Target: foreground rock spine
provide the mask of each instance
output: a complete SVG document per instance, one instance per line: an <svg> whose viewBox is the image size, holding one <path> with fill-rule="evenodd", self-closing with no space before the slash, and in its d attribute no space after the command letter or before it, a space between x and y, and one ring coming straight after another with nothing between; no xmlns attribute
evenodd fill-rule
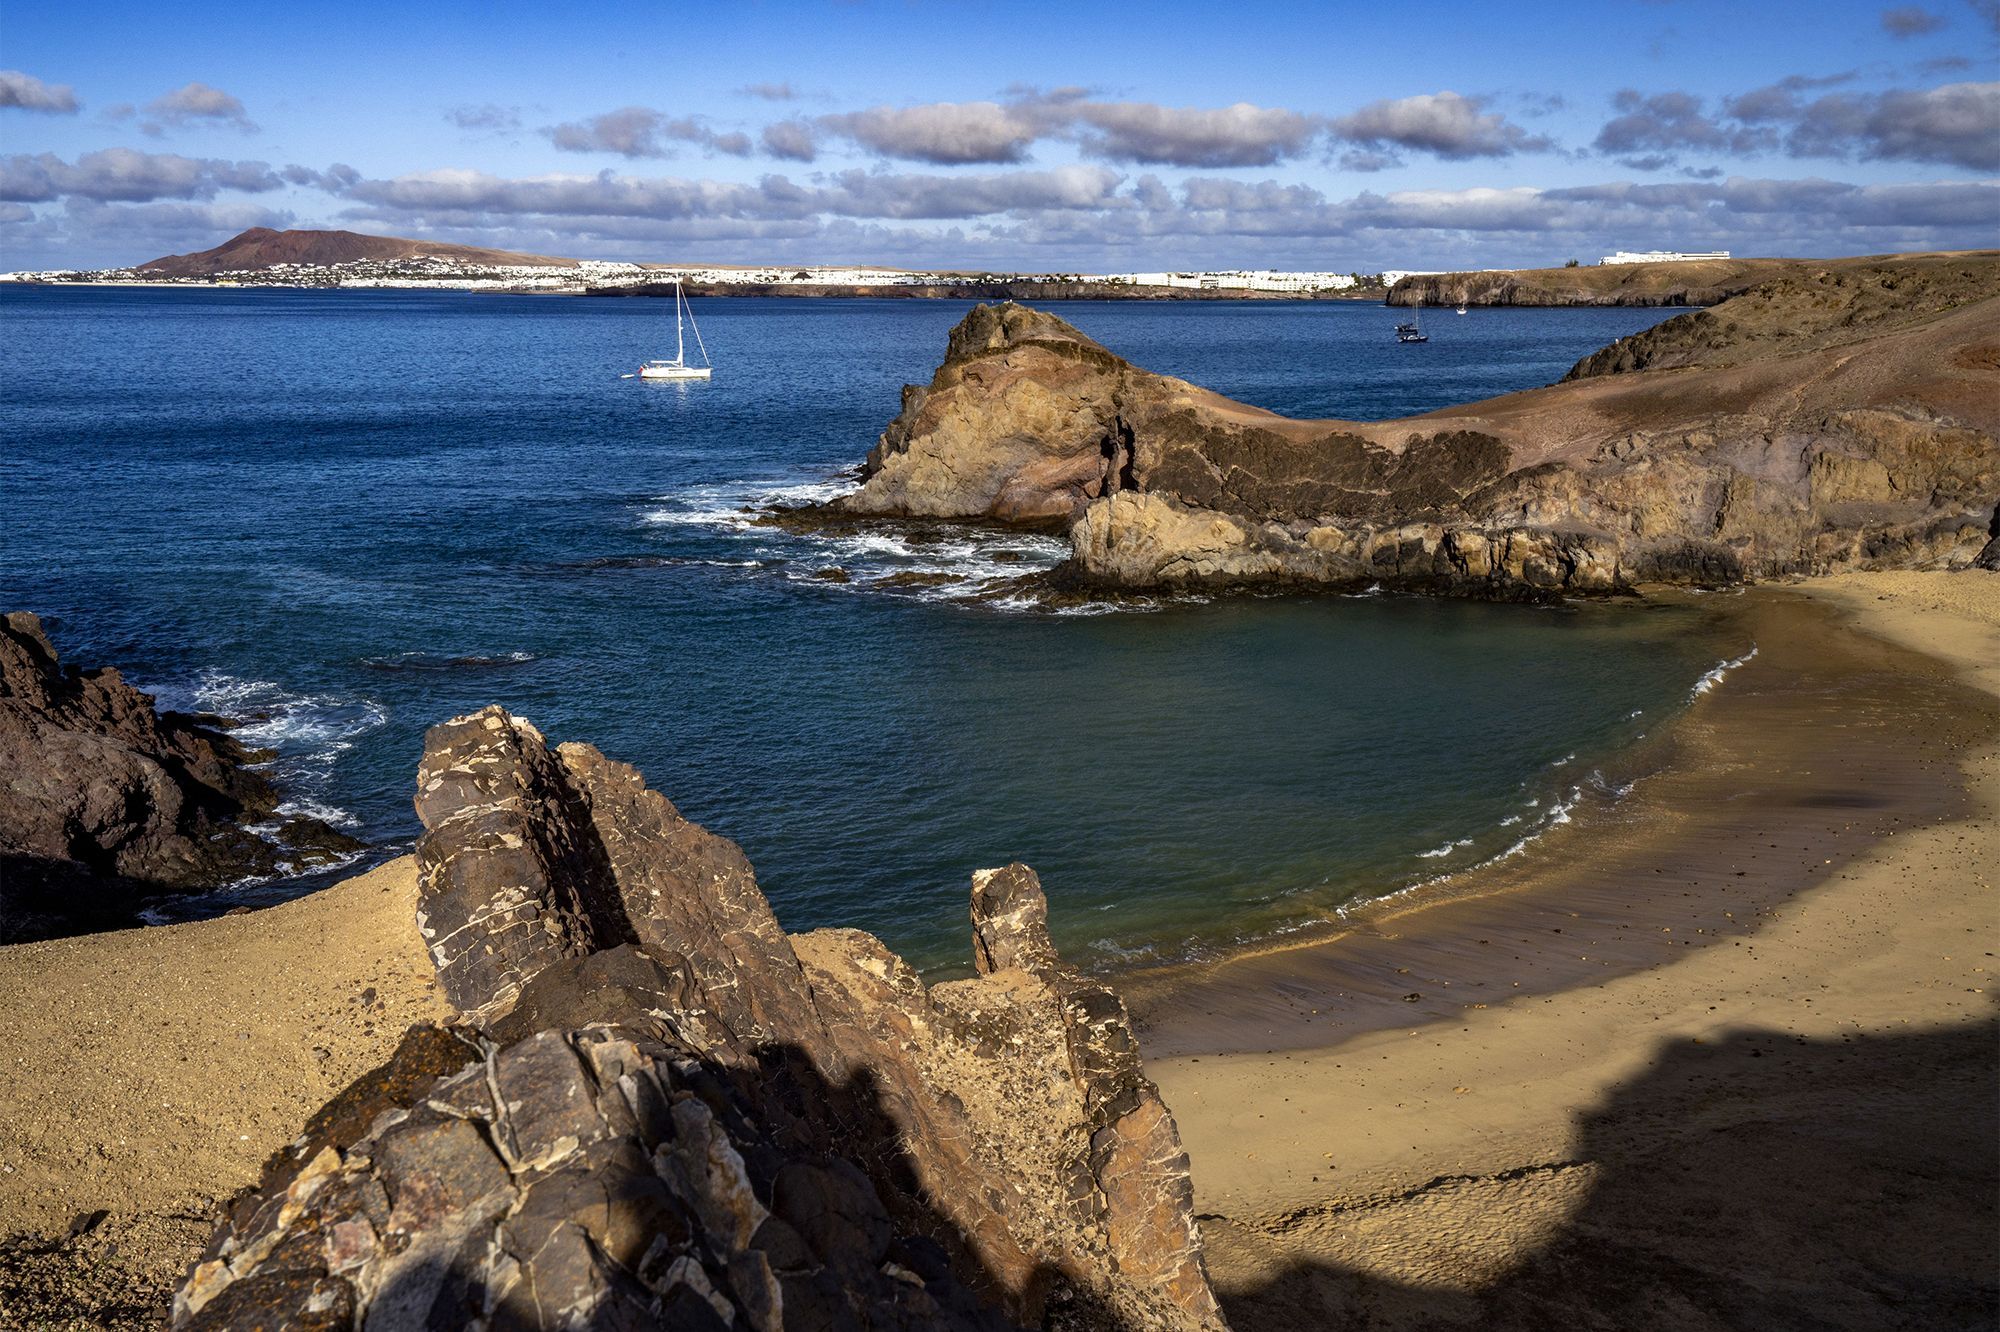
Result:
<svg viewBox="0 0 2000 1332"><path fill-rule="evenodd" d="M551 750L532 726L491 708L433 729L419 774L423 933L461 1026L412 1032L394 1062L332 1103L236 1206L175 1303L177 1327L246 1328L277 1319L303 1326L671 1327L940 1327L1215 1328L1222 1322L1202 1266L1186 1161L1171 1117L1142 1070L1122 1002L1064 967L1047 932L1045 898L1032 871L1019 864L977 874L971 896L976 978L929 986L871 935L845 929L786 935L777 925L739 848L687 821L633 770L579 744Z"/></svg>

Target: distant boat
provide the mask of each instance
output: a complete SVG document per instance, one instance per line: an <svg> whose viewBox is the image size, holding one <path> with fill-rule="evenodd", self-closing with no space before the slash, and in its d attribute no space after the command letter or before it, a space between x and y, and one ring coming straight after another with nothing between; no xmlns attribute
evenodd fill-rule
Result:
<svg viewBox="0 0 2000 1332"><path fill-rule="evenodd" d="M1420 306L1418 312L1411 321L1397 324L1395 328L1395 335L1398 343L1426 343L1429 337L1421 330L1420 315Z"/></svg>
<svg viewBox="0 0 2000 1332"><path fill-rule="evenodd" d="M674 285L676 324L676 355L672 360L658 359L643 363L637 375L643 379L668 380L707 380L711 378L712 368L690 307L685 297L680 278L675 278ZM684 347L684 326L692 326L704 364L699 367L686 365Z"/></svg>
<svg viewBox="0 0 2000 1332"><path fill-rule="evenodd" d="M1468 314L1468 306L1462 299L1455 310L1455 314L1462 316Z"/></svg>

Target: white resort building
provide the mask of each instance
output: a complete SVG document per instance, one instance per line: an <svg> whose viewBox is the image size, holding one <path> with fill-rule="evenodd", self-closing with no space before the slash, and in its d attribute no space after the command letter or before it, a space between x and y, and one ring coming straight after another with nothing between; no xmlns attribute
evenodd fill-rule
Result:
<svg viewBox="0 0 2000 1332"><path fill-rule="evenodd" d="M1600 266L1626 264L1682 261L1725 260L1731 257L1730 251L1696 252L1680 252L1658 251L1636 252L1620 251L1602 258L1599 262Z"/></svg>
<svg viewBox="0 0 2000 1332"><path fill-rule="evenodd" d="M1265 270L1235 270L1230 271L1178 272L1146 272L1104 275L1102 281L1129 285L1172 288L1297 292L1344 289L1356 285L1356 277L1350 273L1314 272L1292 272Z"/></svg>

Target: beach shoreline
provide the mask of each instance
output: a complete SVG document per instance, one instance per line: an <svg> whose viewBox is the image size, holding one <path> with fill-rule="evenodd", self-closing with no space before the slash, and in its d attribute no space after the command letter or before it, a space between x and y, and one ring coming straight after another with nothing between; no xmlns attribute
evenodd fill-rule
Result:
<svg viewBox="0 0 2000 1332"><path fill-rule="evenodd" d="M1372 1030L1447 1020L1469 1010L1607 981L1706 947L1741 943L1783 903L1840 874L1848 863L1902 830L1967 816L1974 803L1958 773L1960 752L2000 741L2000 707L1947 663L1865 629L1832 590L1837 583L1763 585L1715 598L1748 650L1713 669L1685 710L1631 751L1606 758L1609 792L1579 781L1566 816L1497 857L1381 897L1349 903L1282 937L1231 948L1208 960L1133 968L1117 976L1151 1058L1323 1047ZM1704 595L1655 588L1654 599Z"/></svg>
<svg viewBox="0 0 2000 1332"><path fill-rule="evenodd" d="M2000 574L1855 574L1745 594L1768 629L1758 656L1679 721L1673 760L1601 822L1583 818L1444 901L1403 900L1354 914L1347 936L1176 974L1118 977L1142 1023L1149 1068L1182 1126L1217 1287L1240 1328L1321 1326L1334 1316L1413 1327L1475 1314L1506 1322L1495 1305L1606 1191L1612 1156L1579 1127L1672 1055L1771 1039L1840 1043L1913 1031L1947 1041L1991 1027L1993 884L1970 866L1999 863ZM405 856L309 897L245 915L0 949L0 1042L10 1066L0 1093L0 1314L146 1324L210 1230L214 1210L342 1084L387 1056L405 1025L445 1013L413 925L415 863ZM1819 681L1794 700L1802 725L1845 698L1856 744L1879 760L1869 774L1786 773L1782 725L1760 733L1771 780L1791 783L1786 815L1805 843L1703 896L1689 914L1744 910L1741 926L1639 944L1625 893L1550 897L1549 864L1635 854L1684 828L1635 824L1650 805L1672 806L1742 738L1741 709L1784 712L1786 672ZM1948 1097L1935 1140L1963 1153L1986 1122ZM1540 945L1494 967L1489 941L1502 926ZM1644 1146L1673 1138L1675 1114L1621 1133ZM1505 994L1454 983L1476 962ZM1764 826L1778 803L1758 801L1732 827ZM1853 788L1870 783L1896 796L1886 804L1854 804ZM1721 839L1708 837L1689 854L1713 871ZM1604 950L1571 965L1576 939L1600 939ZM4 1244L20 1236L44 1236L47 1253ZM110 1214L67 1241L64 1230L101 1210ZM1928 880L1932 865L1969 868Z"/></svg>
<svg viewBox="0 0 2000 1332"><path fill-rule="evenodd" d="M1368 933L1251 962L1272 1002L1180 1027L1183 1053L1148 1058L1189 1150L1213 1280L1239 1328L1521 1326L1623 1306L1630 1327L1733 1327L1784 1291L1761 1326L1868 1326L1974 1326L2000 1306L1992 1275L2000 1044L1993 999L2000 926L1991 865L2000 864L2000 747L1985 737L1953 748L1965 801L1929 820L1895 827L1806 874L1770 909L1704 948L1661 944L1655 963L1579 981L1511 956L1497 968L1557 981L1461 1003L1451 1015L1402 1014L1383 980L1346 1001L1376 1011L1333 1041L1306 1042L1272 1015L1397 957L1464 958L1446 943L1468 916L1540 930L1563 906L1528 889L1412 912ZM1825 605L1841 615L1838 646L1917 653L1991 699L2000 696L2000 575L1852 574L1764 594ZM1182 1011L1244 993L1244 977L1208 978L1181 991ZM1231 1031L1236 1053L1203 1052L1189 1040ZM1170 1015L1155 998L1154 1050Z"/></svg>

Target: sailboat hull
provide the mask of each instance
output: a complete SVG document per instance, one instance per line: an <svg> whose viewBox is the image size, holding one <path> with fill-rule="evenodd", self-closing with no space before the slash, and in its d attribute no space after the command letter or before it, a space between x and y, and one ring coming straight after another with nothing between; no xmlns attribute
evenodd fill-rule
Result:
<svg viewBox="0 0 2000 1332"><path fill-rule="evenodd" d="M644 380L679 381L705 381L711 379L712 369L708 366L696 367L686 364L684 335L686 324L693 322L692 312L688 309L681 283L677 278L674 282L674 297L676 321L676 354L670 361L663 358L642 363L637 376ZM702 343L699 328L695 325L696 343L701 347L704 363L709 359Z"/></svg>

